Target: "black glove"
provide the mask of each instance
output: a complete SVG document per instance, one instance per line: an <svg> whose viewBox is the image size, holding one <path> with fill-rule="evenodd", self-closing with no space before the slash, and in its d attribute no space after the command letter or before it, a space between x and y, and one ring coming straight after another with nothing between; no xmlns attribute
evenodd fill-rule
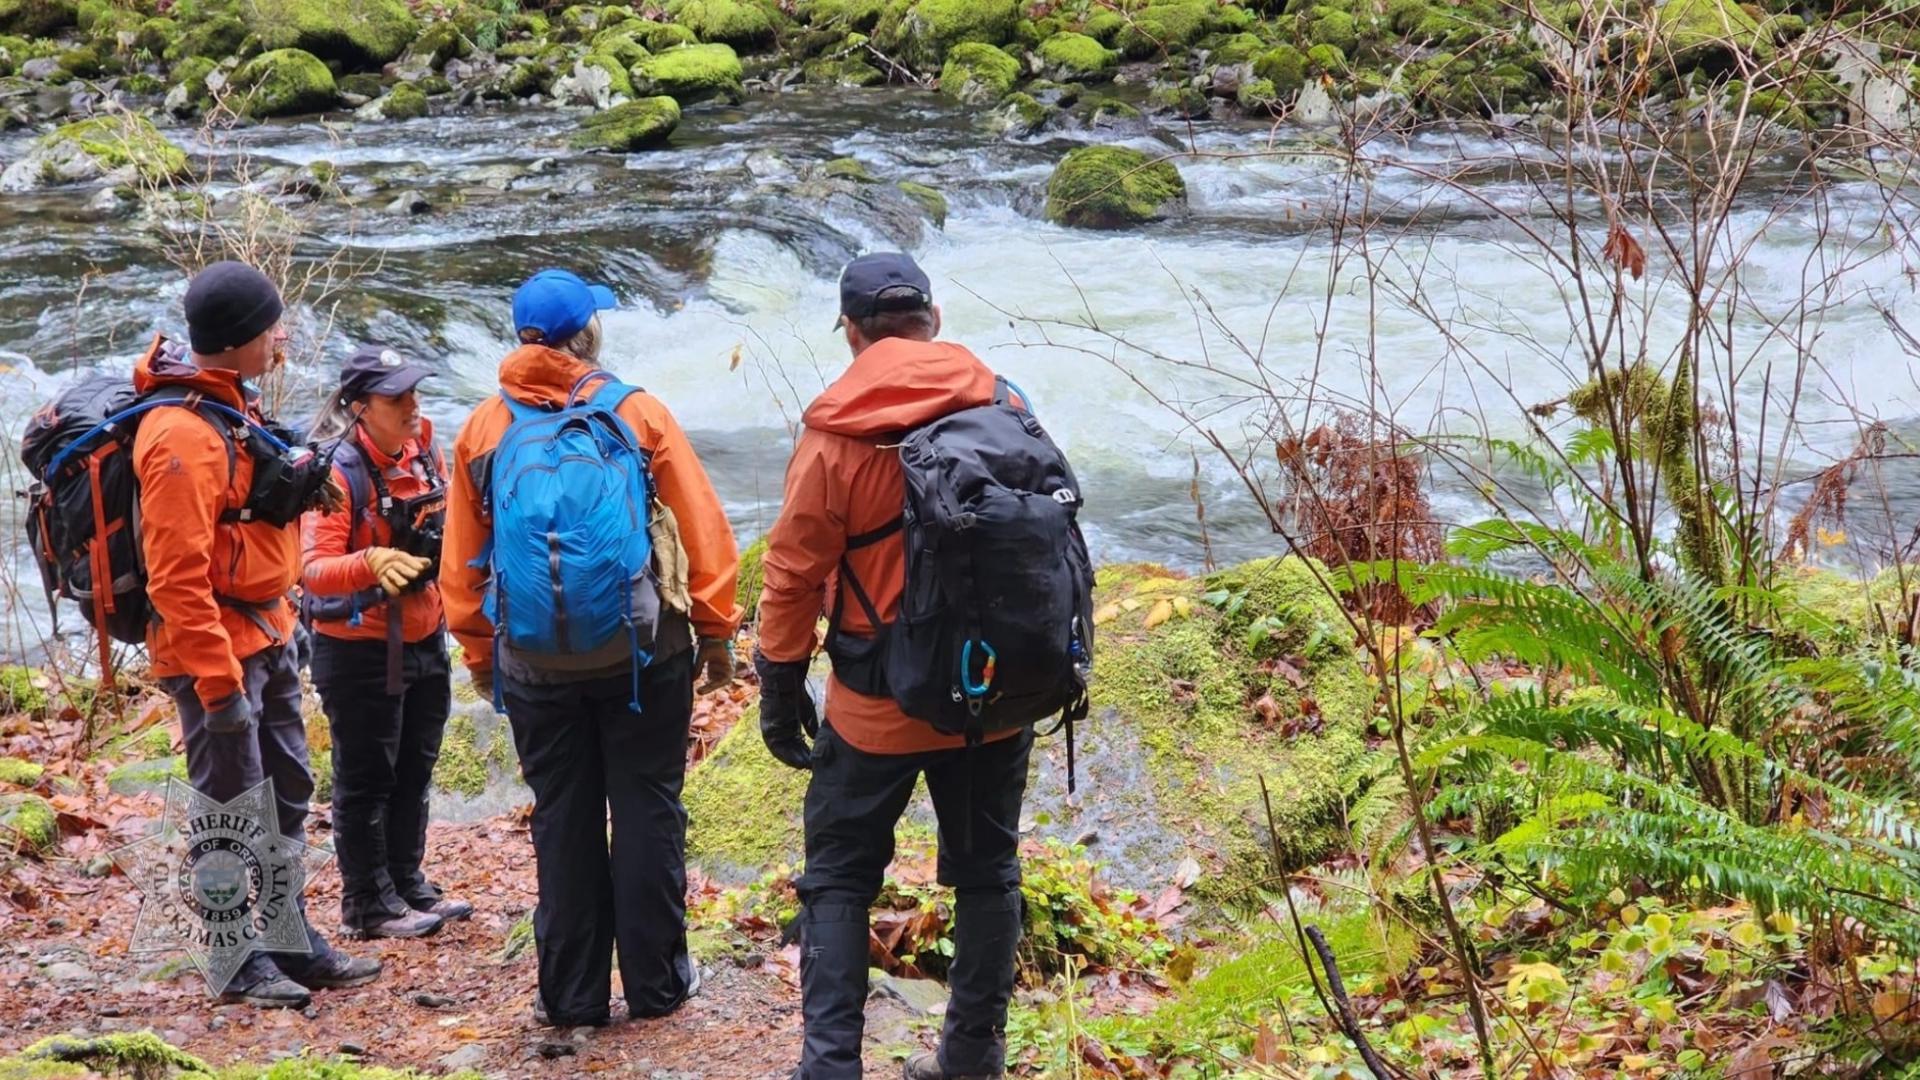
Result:
<svg viewBox="0 0 1920 1080"><path fill-rule="evenodd" d="M219 734L240 734L250 731L253 725L253 716L249 702L244 693L236 693L218 706L207 710L205 725L207 731Z"/></svg>
<svg viewBox="0 0 1920 1080"><path fill-rule="evenodd" d="M806 684L808 661L772 662L756 649L753 660L761 686L760 724L763 741L776 759L793 768L805 770L812 768L812 755L807 740L818 733L818 719L815 706Z"/></svg>

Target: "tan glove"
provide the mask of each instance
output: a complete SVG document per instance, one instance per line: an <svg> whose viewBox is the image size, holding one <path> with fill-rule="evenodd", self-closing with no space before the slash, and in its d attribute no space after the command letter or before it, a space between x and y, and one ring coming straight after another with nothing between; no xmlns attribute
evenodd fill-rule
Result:
<svg viewBox="0 0 1920 1080"><path fill-rule="evenodd" d="M379 585L389 596L398 595L430 565L430 560L387 547L373 547L365 550L365 558Z"/></svg>
<svg viewBox="0 0 1920 1080"><path fill-rule="evenodd" d="M698 642L698 650L694 663L696 674L704 676L704 680L696 689L696 693L702 695L731 686L735 679L735 663L732 640L703 638Z"/></svg>

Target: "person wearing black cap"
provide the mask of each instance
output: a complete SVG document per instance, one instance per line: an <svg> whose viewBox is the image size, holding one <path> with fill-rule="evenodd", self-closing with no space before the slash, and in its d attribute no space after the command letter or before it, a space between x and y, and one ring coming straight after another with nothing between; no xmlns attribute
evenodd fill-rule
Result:
<svg viewBox="0 0 1920 1080"><path fill-rule="evenodd" d="M133 450L140 491L141 541L148 572L147 596L155 616L147 635L152 668L178 706L191 784L203 794L224 802L272 778L281 834L302 839L312 789L294 638L296 619L288 598L300 574L299 529L293 513L281 525L237 510L251 506L256 463L249 442L237 447L195 408L163 408L147 413L139 426ZM134 387L143 395L172 386L265 423L251 382L277 366L284 340L280 292L261 272L240 262L218 262L191 281L184 300L190 351L161 336L135 368ZM360 985L379 975L378 960L351 958L331 948L308 921L308 953L252 953L223 992L224 997L266 1007L305 1007L312 988ZM317 468L301 501L342 497Z"/></svg>
<svg viewBox="0 0 1920 1080"><path fill-rule="evenodd" d="M812 772L804 807L805 871L798 880L804 1039L797 1080L849 1080L860 1077L869 959L869 913L894 850L894 829L923 773L940 826L939 881L957 892L950 996L939 1053L921 1053L905 1064L908 1080L999 1077L1004 1071L1006 1017L1021 926L1018 830L1032 736L1029 730L1008 731L972 747L908 714L887 693L855 690L835 662L821 723L806 682L830 581L842 594L830 601L832 639L874 640L899 607L908 573L902 527L901 433L996 399L996 376L964 346L934 340L942 324L927 275L903 253L857 257L842 272L839 322L854 362L809 408L787 472L781 513L769 531L754 661L762 686L760 722L764 741L775 759Z"/></svg>
<svg viewBox="0 0 1920 1080"><path fill-rule="evenodd" d="M334 772L333 827L342 882L341 917L347 933L364 937L418 938L438 931L445 920L471 916L472 904L444 896L423 874L430 783L451 706L450 666L437 570L446 494L446 470L418 401L418 384L435 373L389 348L371 344L356 351L341 369L339 388L310 436L315 442L340 441L332 466L349 499L340 511L310 511L303 522L305 612L314 630L312 673L330 723Z"/></svg>

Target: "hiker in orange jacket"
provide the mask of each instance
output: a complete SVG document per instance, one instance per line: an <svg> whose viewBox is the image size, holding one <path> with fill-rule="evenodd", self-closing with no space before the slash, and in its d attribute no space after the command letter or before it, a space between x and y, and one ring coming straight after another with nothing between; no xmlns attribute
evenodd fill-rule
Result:
<svg viewBox="0 0 1920 1080"><path fill-rule="evenodd" d="M329 717L334 771L333 824L342 883L341 918L347 930L356 936L409 938L433 934L447 921L471 916L472 904L445 896L424 874L430 783L451 708L450 667L437 571L446 496L446 468L419 404L417 386L434 371L378 344L358 349L343 366L338 390L309 437L321 446L340 440L332 461L336 480L350 497L339 512L311 511L304 517L304 603L313 627L312 677Z"/></svg>
<svg viewBox="0 0 1920 1080"><path fill-rule="evenodd" d="M808 407L788 471L781 513L769 532L757 626L762 736L776 759L812 773L805 801L806 866L798 882L805 1045L796 1080L855 1080L859 1078L868 970L869 912L893 853L893 831L923 772L940 826L939 881L956 889L955 950L941 1050L908 1061L907 1080L999 1077L1003 1072L1006 1015L1021 924L1018 828L1032 738L1030 729L1011 730L972 749L903 712L893 699L856 693L836 676L828 678L825 724L820 724L806 682L822 612L837 610L841 632L855 639L873 639L878 628L848 593L862 587L883 624L895 619L906 578L900 435L941 417L993 401L997 379L988 367L959 344L935 341L941 322L926 274L904 254L875 254L855 259L841 275L841 319L853 364Z"/></svg>
<svg viewBox="0 0 1920 1080"><path fill-rule="evenodd" d="M300 572L299 525L235 519L249 499L256 463L246 448L233 446L193 408L162 408L144 416L132 450L140 488L141 538L153 618L147 641L153 671L178 705L191 784L203 794L225 802L272 778L281 834L302 839L313 783L309 770L290 594ZM275 286L257 270L236 261L207 266L191 283L184 300L191 350L160 337L134 370L136 391L179 385L264 423L255 394L246 385L280 362L282 301ZM305 1007L311 988L357 986L379 975L378 960L348 958L308 925L310 953L251 953L222 996L265 1007Z"/></svg>
<svg viewBox="0 0 1920 1080"><path fill-rule="evenodd" d="M657 495L654 563L661 582L657 635L637 651L624 633L590 654L558 657L522 653L500 639L485 609L494 507L515 493L491 490L493 454L516 417L502 397L483 402L464 425L454 445L441 585L450 628L478 687L504 704L525 779L535 795L532 828L540 887L534 925L540 972L536 1019L555 1026L604 1024L609 1017L611 955L616 945L630 1015L643 1017L669 1014L697 990L700 976L685 947L685 813L680 800L696 670L705 676L701 692L729 685L735 672L731 645L741 616L735 598L738 556L731 528L696 453L666 406L650 394L634 390L613 411L647 454ZM514 294L515 327L523 343L498 366L501 395L534 410L558 410L597 371L603 331L597 312L614 306L613 293L562 270L536 274Z"/></svg>

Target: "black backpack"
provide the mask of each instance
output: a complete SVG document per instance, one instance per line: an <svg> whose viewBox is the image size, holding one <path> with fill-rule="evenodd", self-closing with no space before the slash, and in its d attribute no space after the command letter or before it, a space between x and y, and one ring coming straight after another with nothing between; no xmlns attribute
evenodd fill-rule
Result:
<svg viewBox="0 0 1920 1080"><path fill-rule="evenodd" d="M227 450L229 487L237 465L237 440L252 453L285 450L284 444L237 411L183 386L164 386L141 396L126 377L102 372L75 382L33 416L22 439L21 458L34 480L28 492L27 534L53 613L59 596L81 603L100 635L103 674L106 669L109 639L142 644L152 614L146 594L147 573L140 541L138 481L131 453L140 418L156 407L190 407L218 432ZM238 520L238 510L223 515Z"/></svg>
<svg viewBox="0 0 1920 1080"><path fill-rule="evenodd" d="M870 640L840 633L842 601L835 601L826 645L837 677L856 693L892 697L906 713L976 746L987 734L1036 724L1057 715L1068 728L1071 784L1071 725L1087 713L1087 683L1092 663L1092 567L1076 517L1083 501L1073 470L1032 413L1009 403L1009 383L998 378L993 403L953 413L907 434L900 449L906 489L902 517L884 527L849 539L850 552L904 530L907 565L905 586L896 620L885 625L844 556L840 564L841 593L851 592L878 631Z"/></svg>

